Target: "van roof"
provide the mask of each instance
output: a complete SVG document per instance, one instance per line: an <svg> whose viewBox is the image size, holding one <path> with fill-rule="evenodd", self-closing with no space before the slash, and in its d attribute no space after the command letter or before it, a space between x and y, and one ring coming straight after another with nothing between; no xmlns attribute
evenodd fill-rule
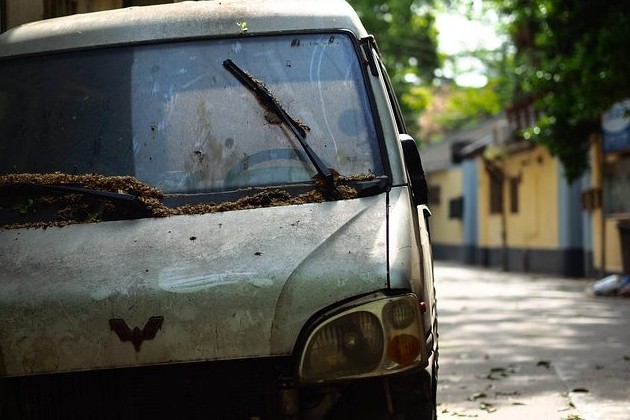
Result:
<svg viewBox="0 0 630 420"><path fill-rule="evenodd" d="M343 29L349 30L360 38L368 35L351 5L342 0L213 0L209 1L190 1L152 6L143 6L74 15L29 23L19 26L0 35L0 57L85 48L153 41L225 36L253 35L262 33Z"/></svg>

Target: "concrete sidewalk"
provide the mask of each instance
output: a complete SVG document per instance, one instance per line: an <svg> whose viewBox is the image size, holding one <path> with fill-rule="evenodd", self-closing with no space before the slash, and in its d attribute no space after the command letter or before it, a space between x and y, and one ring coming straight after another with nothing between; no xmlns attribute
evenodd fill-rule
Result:
<svg viewBox="0 0 630 420"><path fill-rule="evenodd" d="M438 393L438 418L442 420L469 417L484 419L630 420L630 298L589 297L584 291L594 280L560 278L497 271L436 262L435 272L440 332L440 377Z"/></svg>

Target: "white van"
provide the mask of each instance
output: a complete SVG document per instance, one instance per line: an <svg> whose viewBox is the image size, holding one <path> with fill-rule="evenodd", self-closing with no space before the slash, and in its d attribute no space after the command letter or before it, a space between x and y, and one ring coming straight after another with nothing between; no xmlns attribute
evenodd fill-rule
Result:
<svg viewBox="0 0 630 420"><path fill-rule="evenodd" d="M415 142L408 136L376 46L349 5L341 0L214 0L122 9L29 23L0 35L0 419L434 419L437 364L437 332L425 180Z"/></svg>

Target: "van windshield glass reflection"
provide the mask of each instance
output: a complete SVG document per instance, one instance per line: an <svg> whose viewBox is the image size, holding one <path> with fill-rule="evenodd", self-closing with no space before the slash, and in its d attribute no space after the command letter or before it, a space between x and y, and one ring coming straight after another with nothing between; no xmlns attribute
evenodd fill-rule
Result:
<svg viewBox="0 0 630 420"><path fill-rule="evenodd" d="M309 128L308 143L328 168L334 168L341 176L384 175L383 166L360 63L351 39L343 34L311 34L296 36L253 37L131 46L26 58L0 63L0 174L60 172L70 174L129 175L168 194L182 194L228 191L251 187L313 183L318 171L304 154L291 130L272 112L263 107L223 65L224 60L231 59L248 72L262 79L288 113Z"/></svg>

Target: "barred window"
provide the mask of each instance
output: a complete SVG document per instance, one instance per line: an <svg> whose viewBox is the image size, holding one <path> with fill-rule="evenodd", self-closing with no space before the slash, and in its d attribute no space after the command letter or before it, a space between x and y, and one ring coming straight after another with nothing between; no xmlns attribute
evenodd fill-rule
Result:
<svg viewBox="0 0 630 420"><path fill-rule="evenodd" d="M518 194L520 181L520 177L516 177L514 178L510 178L509 182L510 196L510 212L513 214L519 212L519 198Z"/></svg>
<svg viewBox="0 0 630 420"><path fill-rule="evenodd" d="M490 214L499 214L503 212L503 185L502 178L499 176L491 174L490 177Z"/></svg>

